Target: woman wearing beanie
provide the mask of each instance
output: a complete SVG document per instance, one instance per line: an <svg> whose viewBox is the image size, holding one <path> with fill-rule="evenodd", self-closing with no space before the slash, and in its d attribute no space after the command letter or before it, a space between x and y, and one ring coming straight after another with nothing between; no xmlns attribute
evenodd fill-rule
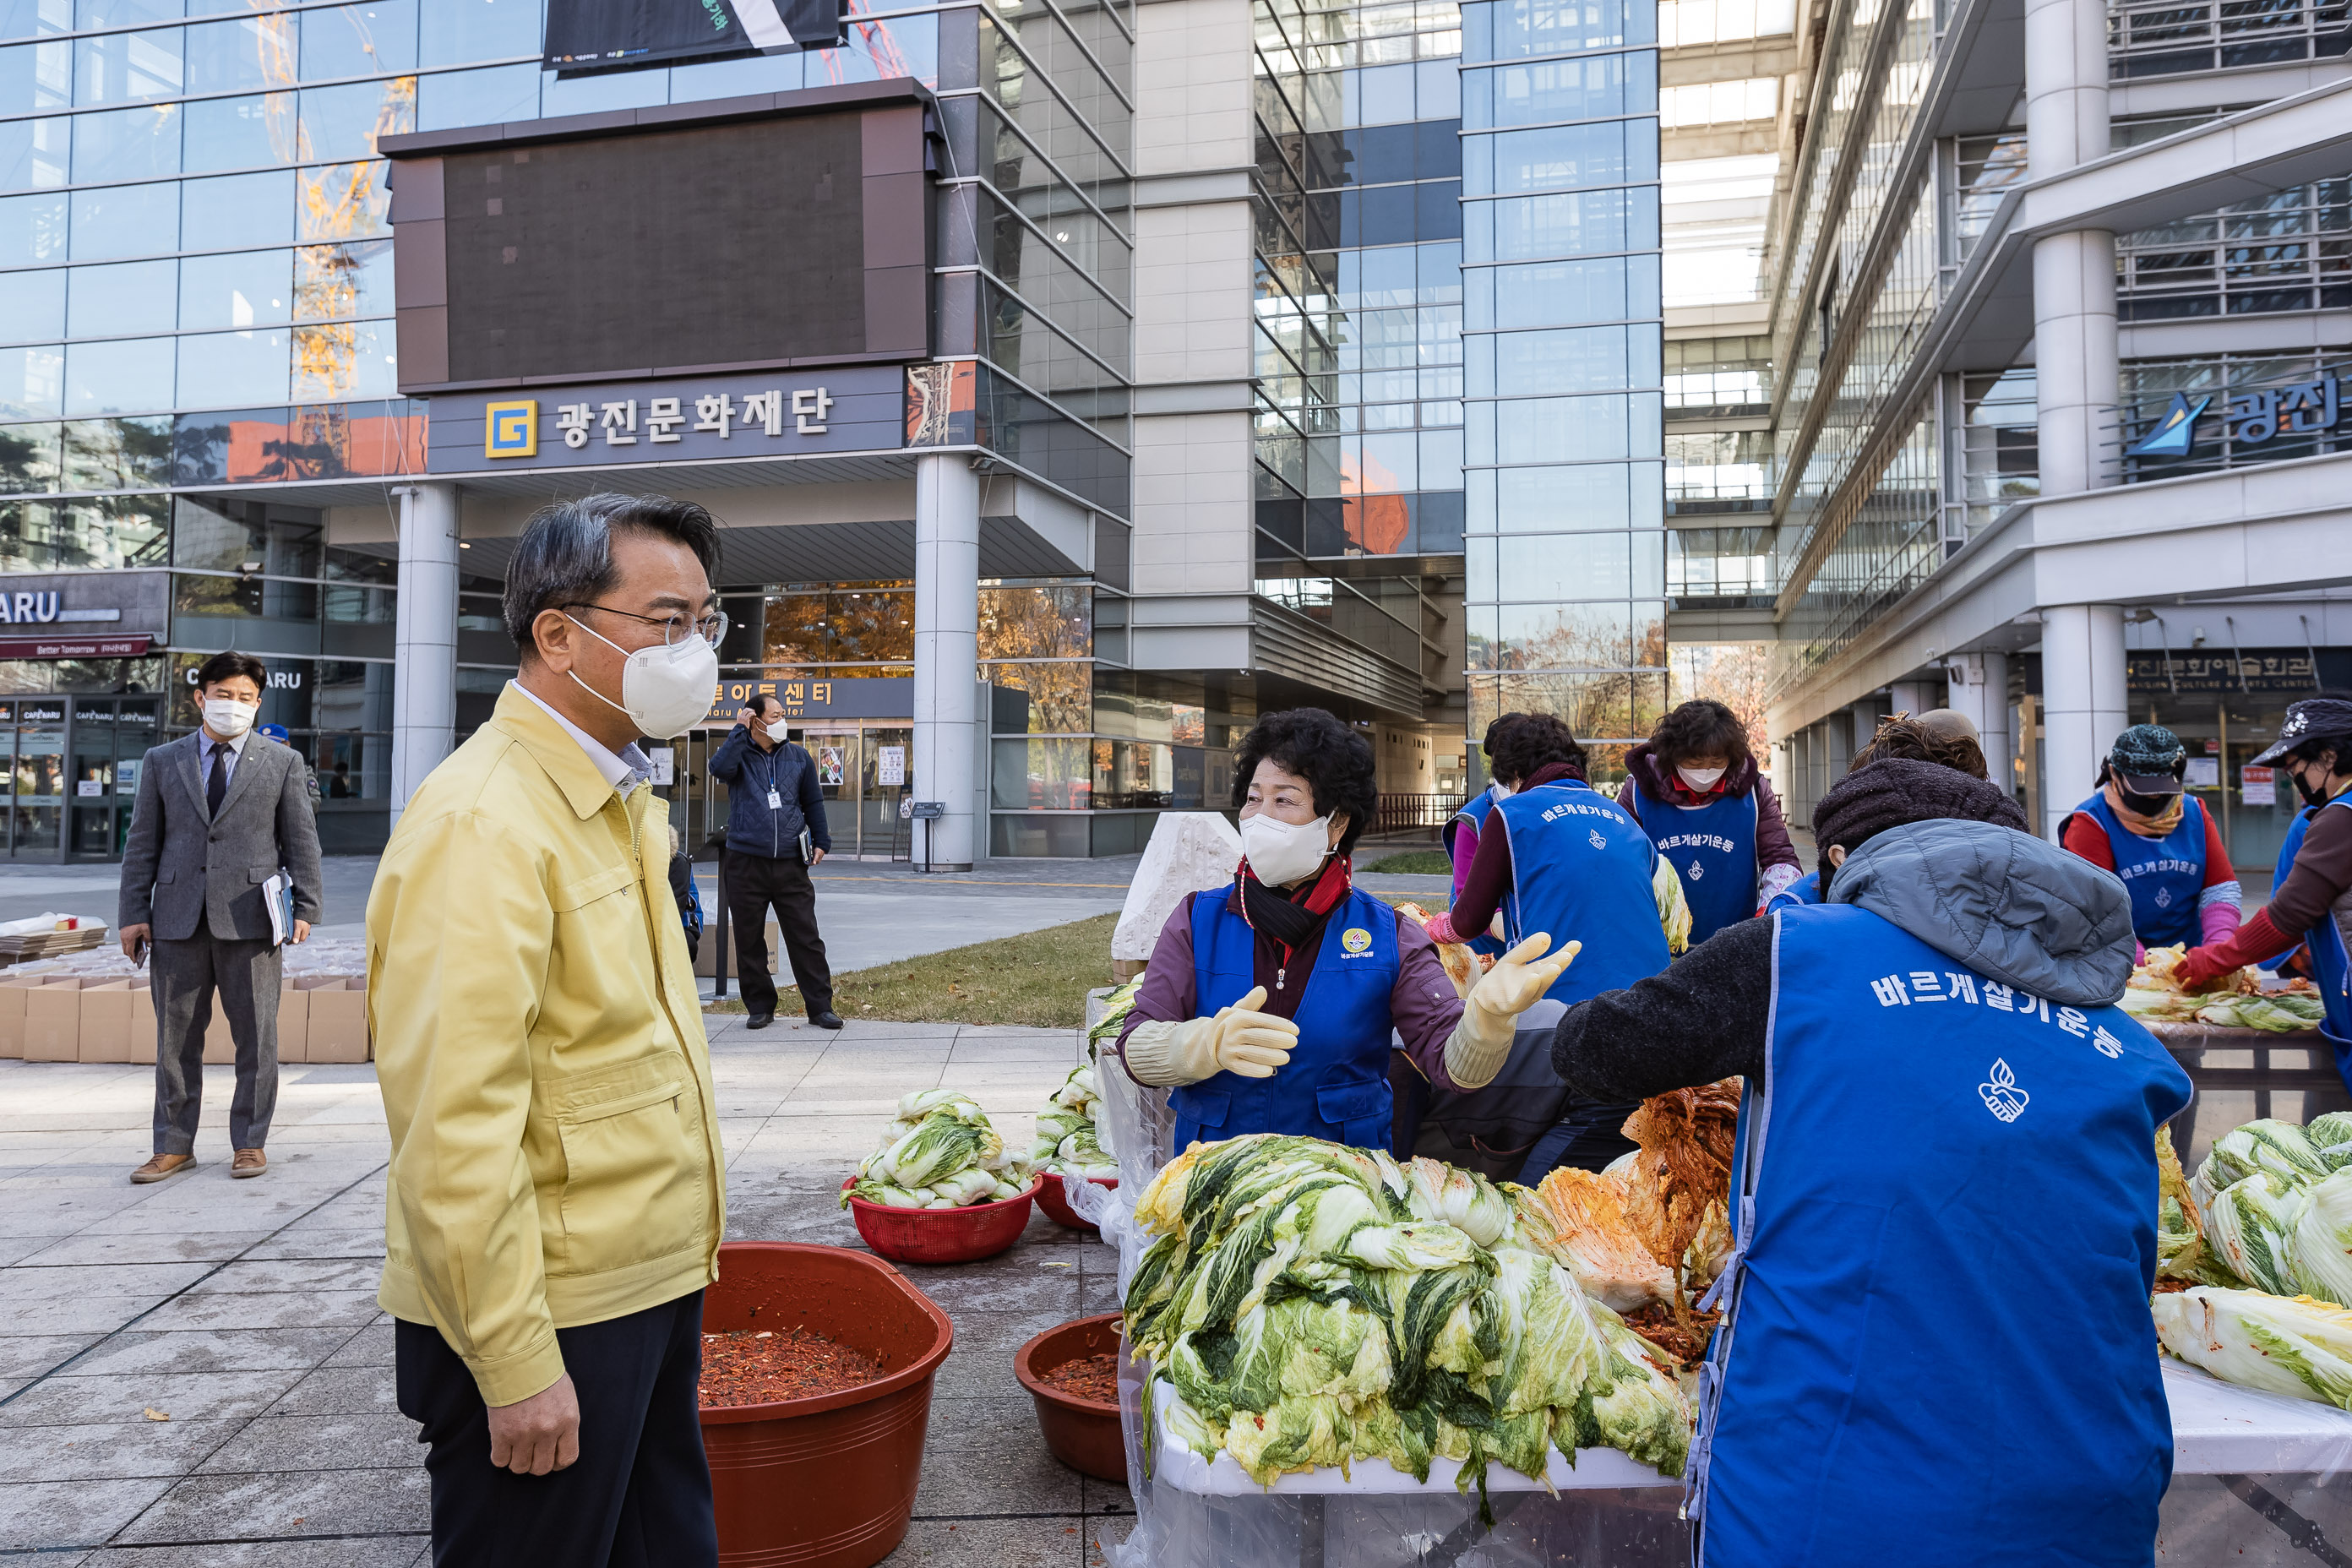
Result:
<svg viewBox="0 0 2352 1568"><path fill-rule="evenodd" d="M2063 822L2060 837L2064 847L2120 878L2130 894L2136 939L2145 948L2183 943L2197 945L2226 941L2240 928L2242 891L2211 814L2184 789L2187 750L2171 730L2142 723L2123 731L2100 766L2096 791Z"/></svg>
<svg viewBox="0 0 2352 1568"><path fill-rule="evenodd" d="M1245 856L1229 888L1182 899L1160 932L1118 1043L1119 1058L1137 1083L1171 1089L1177 1149L1247 1133L1290 1133L1383 1150L1391 1145L1391 1041L1400 1037L1419 1070L1441 1089L1481 1088L1496 1076L1513 1042L1518 1015L1543 996L1575 953L1571 945L1548 958L1549 937L1528 933L1460 997L1420 923L1351 885L1350 851L1377 808L1372 748L1361 735L1323 710L1301 709L1265 716L1244 738L1236 757L1235 798Z"/></svg>
<svg viewBox="0 0 2352 1568"><path fill-rule="evenodd" d="M1664 972L1568 1009L1555 1038L1555 1066L1580 1094L1628 1101L1738 1075L1746 1085L1732 1181L1736 1248L1703 1307L1720 1308L1692 1453L1690 1515L1713 1562L1868 1568L1894 1562L1952 1568L1990 1561L2146 1568L2171 1465L2170 1427L2147 1301L2156 1264L2157 1129L2189 1102L2190 1083L2165 1049L2117 1006L2134 962L2128 900L2117 880L2026 832L2019 806L1993 785L1933 762L1888 759L1860 767L1827 792L1813 814L1827 901L1729 926ZM2064 1278L2063 1310L2021 1310L2018 1280ZM1994 1444L1982 1441L1986 1411L2031 1412Z"/></svg>
<svg viewBox="0 0 2352 1568"><path fill-rule="evenodd" d="M1638 821L1680 879L1692 916L1691 943L1702 942L1722 927L1755 915L1762 905L1801 878L1801 868L1775 795L1752 757L1744 723L1726 705L1710 700L1691 700L1660 720L1651 738L1627 753L1628 778L1616 794L1617 802Z"/></svg>
<svg viewBox="0 0 2352 1568"><path fill-rule="evenodd" d="M1540 931L1582 945L1576 961L1528 1012L1507 1060L1479 1094L1434 1092L1421 1122L1415 1152L1531 1185L1560 1164L1598 1171L1635 1146L1620 1131L1635 1103L1573 1098L1550 1068L1549 1038L1562 1008L1576 1001L1631 984L1668 965L1688 921L1678 880L1633 816L1586 782L1586 754L1566 723L1551 715L1519 715L1495 736L1493 772L1516 785L1490 814L1462 894L1426 930L1439 942L1486 931L1499 909L1510 942Z"/></svg>

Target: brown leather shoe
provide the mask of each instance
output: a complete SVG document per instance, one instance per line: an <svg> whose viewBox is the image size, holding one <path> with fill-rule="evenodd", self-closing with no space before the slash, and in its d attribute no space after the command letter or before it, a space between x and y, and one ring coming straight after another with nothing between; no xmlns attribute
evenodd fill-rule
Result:
<svg viewBox="0 0 2352 1568"><path fill-rule="evenodd" d="M235 1150L230 1176L240 1179L253 1177L262 1174L267 1166L266 1155L260 1148Z"/></svg>
<svg viewBox="0 0 2352 1568"><path fill-rule="evenodd" d="M195 1163L191 1154L157 1153L132 1173L130 1179L132 1184L143 1184L160 1182Z"/></svg>

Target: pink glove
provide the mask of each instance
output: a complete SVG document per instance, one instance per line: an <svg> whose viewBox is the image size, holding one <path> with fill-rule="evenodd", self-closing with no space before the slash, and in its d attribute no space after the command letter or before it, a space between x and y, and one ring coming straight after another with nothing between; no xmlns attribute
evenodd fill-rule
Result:
<svg viewBox="0 0 2352 1568"><path fill-rule="evenodd" d="M1450 913L1442 913L1433 917L1426 922L1424 929L1433 941L1441 944L1459 944L1465 939L1457 934L1450 920Z"/></svg>
<svg viewBox="0 0 2352 1568"><path fill-rule="evenodd" d="M2242 910L2237 907L2217 900L2200 909L2200 915L2203 944L2210 945L2228 941L2235 935L2242 922Z"/></svg>

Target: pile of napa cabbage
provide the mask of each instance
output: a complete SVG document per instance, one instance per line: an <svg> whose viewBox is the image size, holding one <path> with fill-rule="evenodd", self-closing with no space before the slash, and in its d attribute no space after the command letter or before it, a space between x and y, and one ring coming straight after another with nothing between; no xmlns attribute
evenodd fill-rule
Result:
<svg viewBox="0 0 2352 1568"><path fill-rule="evenodd" d="M1612 1446L1670 1476L1682 1473L1692 1430L1691 1406L1657 1352L1544 1249L1549 1226L1529 1226L1510 1194L1477 1175L1423 1158L1400 1164L1384 1152L1283 1135L1255 1135L1192 1148L1167 1165L1139 1202L1137 1220L1155 1239L1132 1275L1126 1303L1129 1339L1174 1391L1155 1393L1157 1414L1178 1441L1206 1458L1227 1452L1261 1485L1284 1473L1377 1458L1423 1481L1437 1457L1463 1462L1457 1486L1484 1485L1489 1459L1541 1479L1549 1451Z"/></svg>
<svg viewBox="0 0 2352 1568"><path fill-rule="evenodd" d="M976 1100L953 1089L938 1089L909 1093L898 1102L897 1118L886 1128L879 1147L861 1163L856 1180L843 1192L842 1207L853 1196L889 1207L946 1209L1019 1197L1031 1183L1024 1161L1007 1149Z"/></svg>
<svg viewBox="0 0 2352 1568"><path fill-rule="evenodd" d="M1075 1068L1036 1117L1036 1133L1026 1156L1032 1168L1071 1177L1115 1180L1119 1173L1097 1090L1097 1068L1091 1062Z"/></svg>

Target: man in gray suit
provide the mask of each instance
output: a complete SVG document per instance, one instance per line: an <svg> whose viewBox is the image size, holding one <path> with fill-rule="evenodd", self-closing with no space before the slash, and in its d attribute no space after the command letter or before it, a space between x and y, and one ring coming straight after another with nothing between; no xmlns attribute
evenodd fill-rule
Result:
<svg viewBox="0 0 2352 1568"><path fill-rule="evenodd" d="M268 879L283 874L291 887L291 942L304 942L321 908L321 855L308 795L309 772L298 752L252 730L268 673L260 659L231 650L212 656L196 671L204 718L200 730L146 752L122 865L120 933L125 953L136 961L152 942L158 1049L152 1158L131 1174L132 1183L158 1182L192 1164L201 1107L203 1047L217 990L235 1044L236 1084L229 1115L233 1177L257 1176L266 1169L265 1143L277 1091L277 1020L283 965L264 890Z"/></svg>

